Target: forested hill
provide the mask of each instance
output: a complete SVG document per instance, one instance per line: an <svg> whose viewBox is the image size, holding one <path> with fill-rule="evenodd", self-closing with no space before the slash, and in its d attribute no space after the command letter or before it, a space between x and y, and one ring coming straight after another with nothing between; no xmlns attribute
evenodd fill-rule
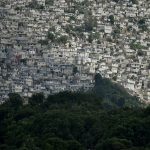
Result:
<svg viewBox="0 0 150 150"><path fill-rule="evenodd" d="M133 107L132 106L130 102L135 99L118 86L110 82L106 79L102 79L100 75L95 75L95 86L92 92L84 93L78 93L64 92L54 95L50 95L47 99L41 94L36 94L31 97L27 105L23 105L23 99L17 94L9 94L10 98L7 102L0 106L0 150L150 150L150 108Z"/></svg>
<svg viewBox="0 0 150 150"><path fill-rule="evenodd" d="M137 108L138 107L142 107L143 105L143 103L135 96L131 96L126 90L126 89L119 85L119 84L111 82L109 79L103 78L102 77L100 74L96 74L95 77L95 83L94 87L92 91L94 94L95 95L102 100L102 105L106 108L116 108L129 107L133 108L133 107Z"/></svg>

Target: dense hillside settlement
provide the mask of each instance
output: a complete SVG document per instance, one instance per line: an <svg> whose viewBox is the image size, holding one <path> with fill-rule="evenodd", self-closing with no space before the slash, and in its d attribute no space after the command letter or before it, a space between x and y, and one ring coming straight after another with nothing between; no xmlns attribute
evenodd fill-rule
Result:
<svg viewBox="0 0 150 150"><path fill-rule="evenodd" d="M150 103L150 18L150 0L1 0L0 3L0 95L1 103L7 99L9 93L17 93L24 97L31 97L34 92L43 92L46 96L49 94L59 93L61 91L76 91L81 90L86 91L94 87L94 77L95 73L100 73L104 78L108 78L126 88L128 92L139 97L143 101Z"/></svg>

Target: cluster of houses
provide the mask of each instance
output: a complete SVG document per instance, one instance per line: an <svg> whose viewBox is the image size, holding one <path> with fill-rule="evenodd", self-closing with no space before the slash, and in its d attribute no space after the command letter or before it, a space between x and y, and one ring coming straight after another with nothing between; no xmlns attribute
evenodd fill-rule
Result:
<svg viewBox="0 0 150 150"><path fill-rule="evenodd" d="M88 90L92 88L94 84L94 77L95 73L100 73L104 78L109 78L114 82L118 83L128 89L130 93L137 96L146 102L150 102L150 17L150 3L146 0L108 0L104 1L92 0L5 0L2 4L0 1L0 95L1 103L7 99L9 93L14 92L18 93L24 97L30 97L33 93L42 92L46 95L56 93L67 90L73 91L82 90Z"/></svg>

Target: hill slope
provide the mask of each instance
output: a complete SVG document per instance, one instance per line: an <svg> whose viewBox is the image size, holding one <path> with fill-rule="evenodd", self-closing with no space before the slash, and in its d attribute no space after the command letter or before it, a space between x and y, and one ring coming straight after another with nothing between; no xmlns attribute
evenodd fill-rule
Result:
<svg viewBox="0 0 150 150"><path fill-rule="evenodd" d="M150 137L150 109L148 108L144 109L140 108L129 108L113 109L110 110L106 109L106 102L102 99L106 97L110 98L112 97L110 93L112 87L114 90L112 91L120 94L119 96L123 97L122 93L124 92L107 81L102 80L99 75L95 83L95 87L94 92L97 92L97 96L91 93L78 93L64 92L54 95L50 95L46 100L42 94L36 94L31 97L28 105L23 105L22 99L19 95L15 94L10 94L10 99L4 104L0 106L0 149L3 150L69 150L85 150L89 149L94 150L146 150L150 149L150 145L149 141ZM98 95L97 88L103 85L103 92L101 88ZM118 105L108 105L112 108L116 108ZM116 92L115 88L117 88L119 92ZM131 100L132 97L128 95ZM107 88L107 84L110 84Z"/></svg>
<svg viewBox="0 0 150 150"><path fill-rule="evenodd" d="M132 96L127 92L125 88L124 88L118 84L112 82L108 79L104 78L102 78L100 74L96 74L95 77L95 85L93 91L97 97L103 100L103 106L107 107L108 108L115 107L119 108L127 106L128 107L139 107L143 105L136 96Z"/></svg>

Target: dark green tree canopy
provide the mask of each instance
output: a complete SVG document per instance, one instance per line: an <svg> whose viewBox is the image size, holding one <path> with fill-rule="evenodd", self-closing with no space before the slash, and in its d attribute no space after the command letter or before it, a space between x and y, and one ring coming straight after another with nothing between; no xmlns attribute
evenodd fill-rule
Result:
<svg viewBox="0 0 150 150"><path fill-rule="evenodd" d="M150 149L150 108L140 108L135 101L134 97L127 94L125 90L106 79L103 79L100 74L95 74L95 86L93 91L83 92L85 93L78 92L74 93L68 91L48 96L46 99L42 93L34 94L29 100L29 104L23 105L23 99L18 94L12 93L9 96L9 100L0 106L0 150L88 150L86 149L95 150L146 150Z"/></svg>

